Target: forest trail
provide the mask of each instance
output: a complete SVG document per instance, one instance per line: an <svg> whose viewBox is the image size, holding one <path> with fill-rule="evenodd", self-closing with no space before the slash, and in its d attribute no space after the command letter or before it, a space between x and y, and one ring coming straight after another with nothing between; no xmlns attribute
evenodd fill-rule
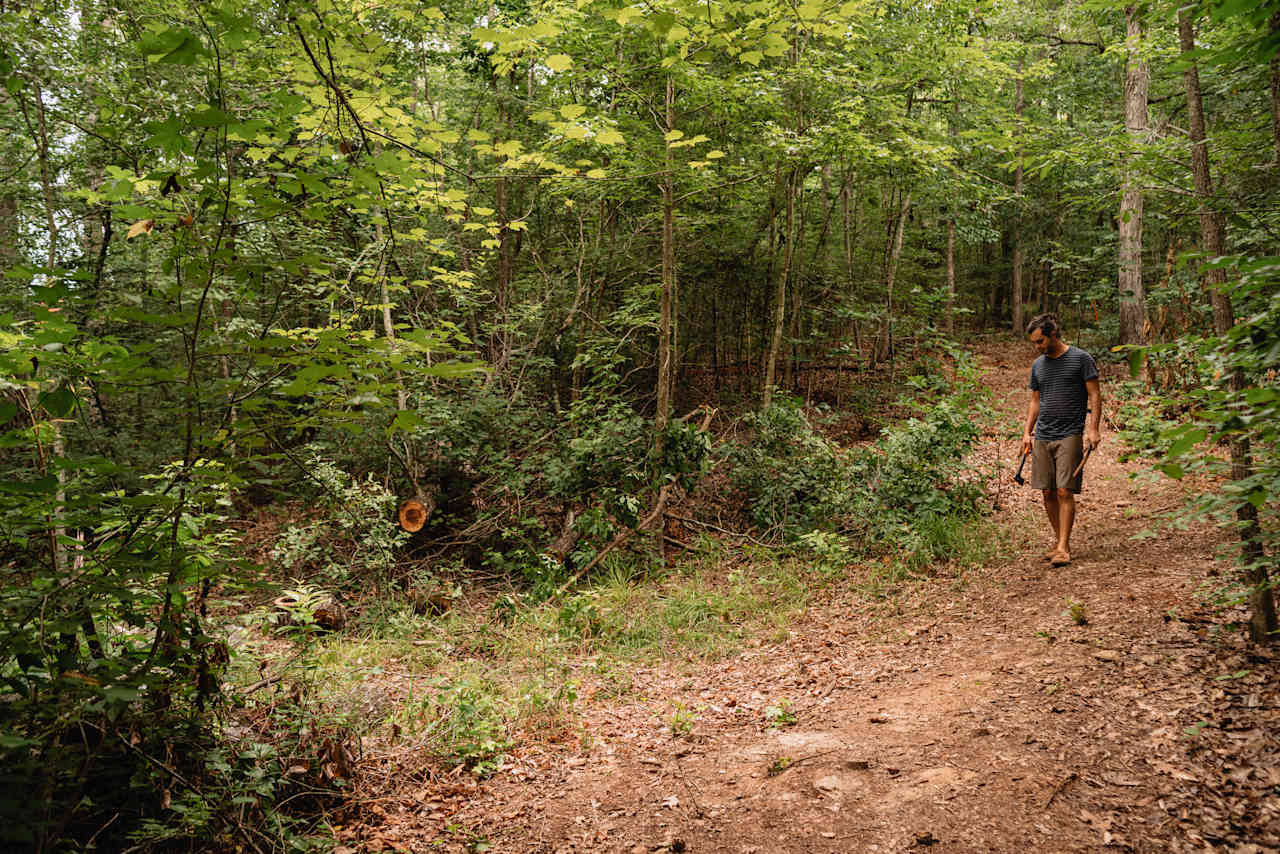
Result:
<svg viewBox="0 0 1280 854"><path fill-rule="evenodd" d="M1011 535L1010 557L957 578L939 577L912 589L893 614L870 610L857 594L835 590L789 626L789 640L750 647L734 657L706 666L676 662L638 669L625 698L581 703L582 743L544 746L522 753L494 779L470 787L450 815L408 799L391 822L401 850L429 850L428 838L462 851L460 826L498 851L732 852L1209 850L1270 851L1280 844L1280 774L1277 768L1276 660L1243 647L1237 631L1213 635L1194 592L1209 576L1229 570L1214 554L1225 535L1207 525L1135 540L1158 512L1178 504L1180 484L1130 477L1142 464L1120 464L1121 440L1108 429L1087 467L1071 566L1054 570L1042 557L1048 534L1035 491L1013 486L1014 433L1024 410L1031 348L1007 342L979 349L984 373L1003 419L977 454L1000 465L998 524ZM766 708L787 702L795 723L772 728ZM1088 624L1078 626L1066 612L1070 602L1082 602ZM673 714L681 709L689 731L673 735Z"/></svg>

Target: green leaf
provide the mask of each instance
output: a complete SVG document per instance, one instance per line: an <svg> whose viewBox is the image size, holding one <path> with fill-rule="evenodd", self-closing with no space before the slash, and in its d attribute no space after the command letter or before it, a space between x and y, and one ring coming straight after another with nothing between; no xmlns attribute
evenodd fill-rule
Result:
<svg viewBox="0 0 1280 854"><path fill-rule="evenodd" d="M1171 444L1166 456L1170 459L1174 459L1186 452L1199 442L1204 440L1207 436L1207 431L1199 428L1190 428L1183 431L1181 436Z"/></svg>
<svg viewBox="0 0 1280 854"><path fill-rule="evenodd" d="M229 124L235 121L234 117L223 111L215 108L211 108L191 115L188 120L190 124L195 127L217 127Z"/></svg>
<svg viewBox="0 0 1280 854"><path fill-rule="evenodd" d="M1147 348L1135 348L1130 352L1128 361L1131 377L1137 378L1138 377L1145 362L1147 354Z"/></svg>
<svg viewBox="0 0 1280 854"><path fill-rule="evenodd" d="M573 63L572 58L564 54L556 54L546 58L543 63L554 72L559 72L567 70L572 67Z"/></svg>
<svg viewBox="0 0 1280 854"><path fill-rule="evenodd" d="M53 417L60 418L66 417L74 408L76 401L76 395L66 386L60 386L57 390L43 393L39 396L39 402Z"/></svg>
<svg viewBox="0 0 1280 854"><path fill-rule="evenodd" d="M142 54L151 61L184 65L192 65L204 51L203 45L197 36L185 29L175 28L144 36L141 42Z"/></svg>
<svg viewBox="0 0 1280 854"><path fill-rule="evenodd" d="M743 52L739 58L742 62L754 66L758 66L763 57L763 52L756 50Z"/></svg>
<svg viewBox="0 0 1280 854"><path fill-rule="evenodd" d="M1174 463L1165 463L1157 466L1158 469L1168 476L1174 479L1181 479L1185 474L1184 468Z"/></svg>
<svg viewBox="0 0 1280 854"><path fill-rule="evenodd" d="M0 482L0 491L12 494L44 494L53 493L58 487L58 479L51 475L32 481L20 481Z"/></svg>
<svg viewBox="0 0 1280 854"><path fill-rule="evenodd" d="M6 424L16 416L18 409L16 405L11 403L0 403L0 425Z"/></svg>
<svg viewBox="0 0 1280 854"><path fill-rule="evenodd" d="M398 431L405 432L409 432L416 428L425 426L426 422L414 412L410 410L400 410L392 421L388 429L389 434Z"/></svg>
<svg viewBox="0 0 1280 854"><path fill-rule="evenodd" d="M1257 405L1275 400L1278 396L1276 390L1268 388L1250 388L1245 391L1246 401L1252 405Z"/></svg>

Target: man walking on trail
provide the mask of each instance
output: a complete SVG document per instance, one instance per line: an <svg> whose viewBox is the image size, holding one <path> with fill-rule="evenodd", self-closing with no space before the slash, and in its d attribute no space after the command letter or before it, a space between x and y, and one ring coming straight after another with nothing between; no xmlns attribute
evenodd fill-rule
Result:
<svg viewBox="0 0 1280 854"><path fill-rule="evenodd" d="M1055 566L1065 566L1071 562L1070 537L1076 513L1075 495L1080 493L1083 479L1082 463L1086 449L1091 451L1100 443L1101 400L1098 371L1093 357L1083 350L1061 341L1059 321L1054 314L1043 314L1034 318L1027 327L1027 334L1040 355L1032 365L1029 387L1032 393L1024 430L1022 454L1032 453L1032 487L1042 490L1045 509L1053 531L1055 544L1045 557Z"/></svg>

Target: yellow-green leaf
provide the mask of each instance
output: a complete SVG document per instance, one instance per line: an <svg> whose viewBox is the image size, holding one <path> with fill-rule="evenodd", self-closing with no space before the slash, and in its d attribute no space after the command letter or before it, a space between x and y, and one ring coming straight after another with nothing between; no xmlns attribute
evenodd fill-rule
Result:
<svg viewBox="0 0 1280 854"><path fill-rule="evenodd" d="M564 54L556 54L546 58L545 63L551 70L557 72L564 71L572 67L573 63L572 58Z"/></svg>
<svg viewBox="0 0 1280 854"><path fill-rule="evenodd" d="M128 230L126 239L131 239L141 234L148 234L153 230L155 223L155 219L146 219L134 223Z"/></svg>
<svg viewBox="0 0 1280 854"><path fill-rule="evenodd" d="M610 129L598 132L595 138L598 143L605 145L612 145L624 142L625 136L617 130Z"/></svg>
<svg viewBox="0 0 1280 854"><path fill-rule="evenodd" d="M664 139L668 142L672 142L683 138L684 134L681 130L675 129L669 131L664 135Z"/></svg>
<svg viewBox="0 0 1280 854"><path fill-rule="evenodd" d="M586 112L586 107L574 103L569 105L565 105L560 108L560 114L567 120L571 121L575 120L581 116Z"/></svg>

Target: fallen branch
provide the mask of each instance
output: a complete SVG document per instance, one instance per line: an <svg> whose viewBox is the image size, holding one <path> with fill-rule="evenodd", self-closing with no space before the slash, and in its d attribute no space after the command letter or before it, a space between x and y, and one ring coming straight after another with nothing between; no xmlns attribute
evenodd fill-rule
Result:
<svg viewBox="0 0 1280 854"><path fill-rule="evenodd" d="M727 529L712 523L701 520L685 517L672 513L666 513L665 516L678 521L696 525L720 532L730 536L741 538L760 546L770 548L774 545L758 540L747 534Z"/></svg>
<svg viewBox="0 0 1280 854"><path fill-rule="evenodd" d="M648 528L654 521L658 519L664 510L670 494L671 486L667 484L660 487L658 499L653 509L640 522L636 527L624 529L599 551L594 558L572 576L557 590L556 595L562 595L572 586L593 569L606 557L620 546L624 544L638 531Z"/></svg>
<svg viewBox="0 0 1280 854"><path fill-rule="evenodd" d="M1078 778L1077 772L1072 772L1056 786L1045 803L1044 808L1047 809L1054 801L1066 788L1069 784Z"/></svg>
<svg viewBox="0 0 1280 854"><path fill-rule="evenodd" d="M633 528L628 528L620 532L594 556L592 560L571 576L556 592L556 596L562 595L572 586L584 577L606 557L633 537L636 532L647 529L662 517L672 492L672 484L664 484L659 491L656 503L649 513ZM717 411L708 406L703 408L703 418L697 429L705 432ZM695 409L679 421L684 420L699 411Z"/></svg>
<svg viewBox="0 0 1280 854"><path fill-rule="evenodd" d="M263 688L281 681L282 674L262 679L255 683L241 690L241 695L246 696L255 692Z"/></svg>

